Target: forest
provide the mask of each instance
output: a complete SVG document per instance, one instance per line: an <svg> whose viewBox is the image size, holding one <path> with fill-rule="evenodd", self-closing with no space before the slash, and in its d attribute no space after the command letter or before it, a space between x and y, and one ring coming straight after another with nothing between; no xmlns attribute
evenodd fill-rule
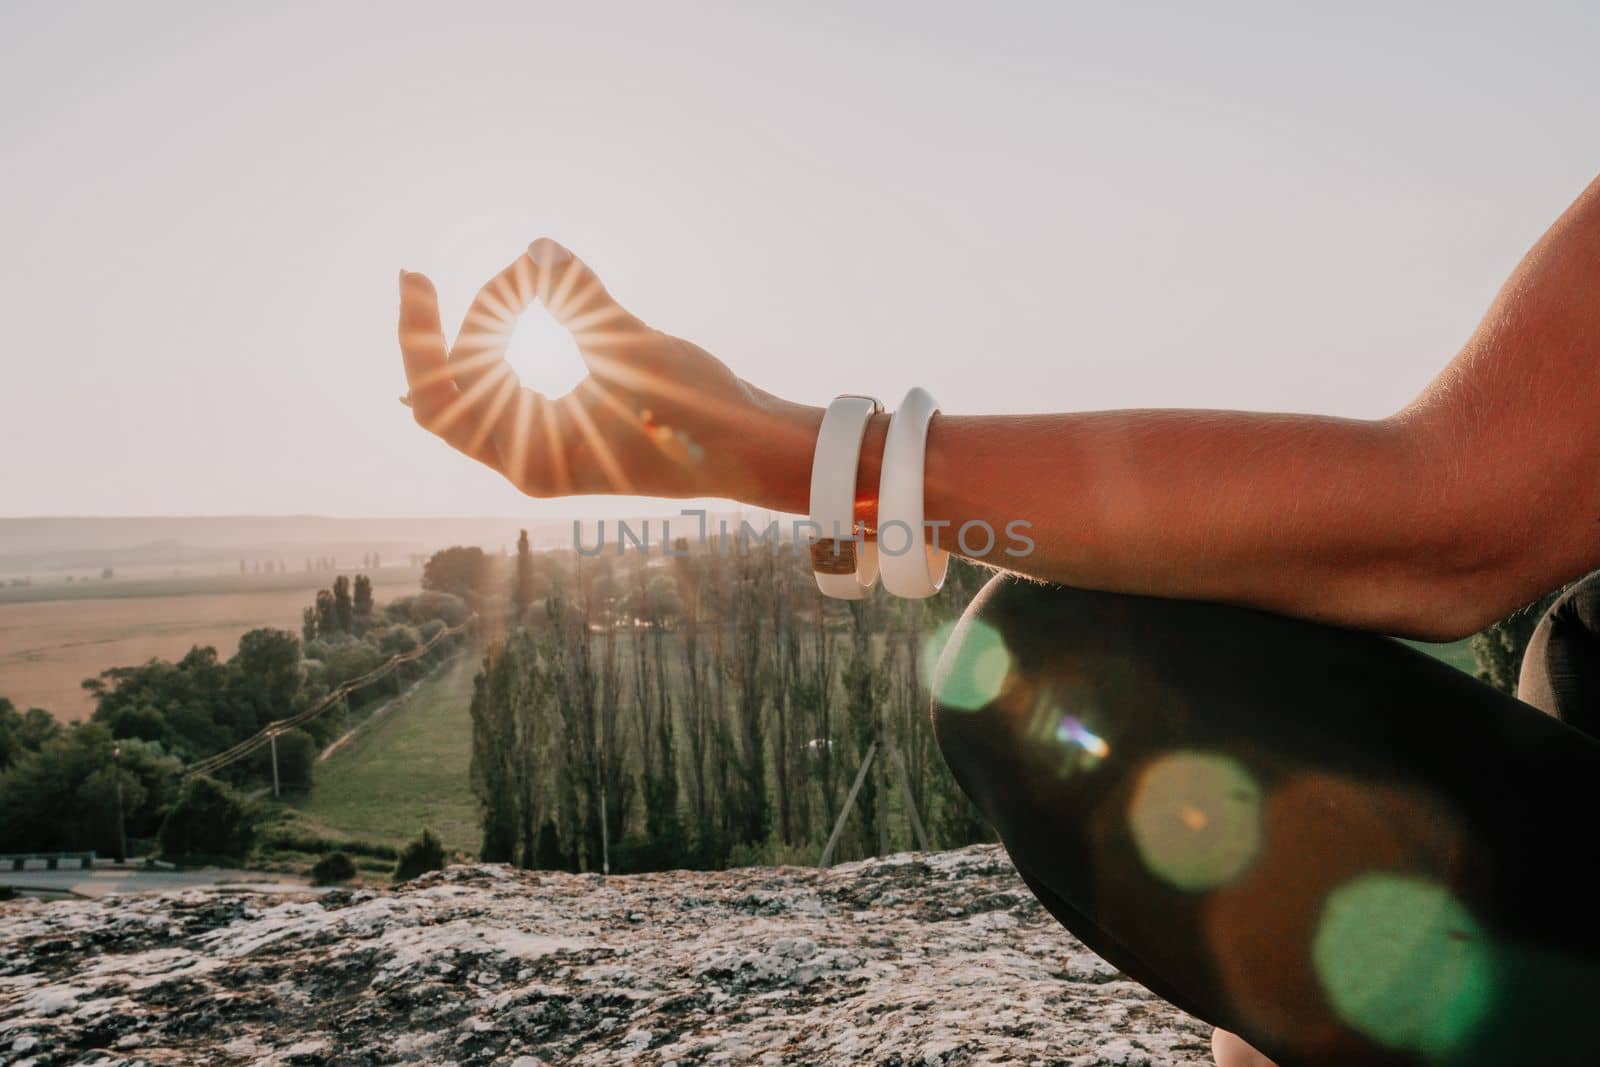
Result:
<svg viewBox="0 0 1600 1067"><path fill-rule="evenodd" d="M928 845L939 849L988 838L987 827L954 783L937 751L928 716L927 673L943 635L987 574L956 560L944 591L927 601L896 600L876 590L860 601L830 600L817 592L803 547L775 540L754 545L730 536L693 544L679 539L672 551L530 552L525 536L505 568L506 598L479 597L479 613L499 631L486 639L472 704L472 784L482 808L482 858L530 867L622 871L817 861L853 787L856 796L831 858L836 860ZM471 599L472 563L456 560L457 590ZM875 756L856 787L856 778L870 751Z"/></svg>

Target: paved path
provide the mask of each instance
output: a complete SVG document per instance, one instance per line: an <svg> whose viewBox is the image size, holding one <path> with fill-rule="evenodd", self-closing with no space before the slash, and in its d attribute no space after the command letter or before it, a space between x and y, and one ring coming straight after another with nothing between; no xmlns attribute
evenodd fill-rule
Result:
<svg viewBox="0 0 1600 1067"><path fill-rule="evenodd" d="M290 876L264 872L211 868L189 871L146 870L138 868L100 868L91 870L50 870L0 871L0 886L9 886L22 893L55 896L73 895L94 898L123 894L151 893L220 884L238 890L285 892L290 891L323 892L303 881Z"/></svg>

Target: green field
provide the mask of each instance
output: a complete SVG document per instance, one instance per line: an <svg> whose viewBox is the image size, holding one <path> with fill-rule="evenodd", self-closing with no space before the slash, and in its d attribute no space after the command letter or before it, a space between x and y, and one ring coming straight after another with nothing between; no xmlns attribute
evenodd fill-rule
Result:
<svg viewBox="0 0 1600 1067"><path fill-rule="evenodd" d="M293 804L304 824L333 838L347 837L399 847L416 836L425 825L439 834L447 847L472 856L479 846L478 813L468 780L471 745L470 699L480 656L470 647L438 674L422 683L407 702L361 732L349 745L315 768L311 793Z"/></svg>
<svg viewBox="0 0 1600 1067"><path fill-rule="evenodd" d="M1470 637L1462 640L1440 644L1412 641L1406 643L1470 675L1476 676L1477 664L1470 646Z"/></svg>

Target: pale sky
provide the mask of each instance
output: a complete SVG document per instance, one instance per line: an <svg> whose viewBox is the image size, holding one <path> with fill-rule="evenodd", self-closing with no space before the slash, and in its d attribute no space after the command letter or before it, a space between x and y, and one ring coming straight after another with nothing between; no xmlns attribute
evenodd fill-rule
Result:
<svg viewBox="0 0 1600 1067"><path fill-rule="evenodd" d="M920 383L959 413L1163 406L1283 409L1379 417L1409 400L1457 349L1518 257L1600 168L1600 4L1295 5L591 4L84 4L11 1L0 7L0 447L0 514L606 515L640 510L638 502L532 502L416 429L395 397L405 389L393 338L398 268L435 277L451 332L477 286L544 233L591 261L621 301L658 327L694 339L765 389L816 403L844 391L894 398Z"/></svg>

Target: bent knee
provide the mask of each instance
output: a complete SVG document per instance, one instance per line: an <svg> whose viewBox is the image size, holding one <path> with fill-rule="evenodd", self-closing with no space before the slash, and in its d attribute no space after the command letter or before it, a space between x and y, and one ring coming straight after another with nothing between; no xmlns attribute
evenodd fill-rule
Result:
<svg viewBox="0 0 1600 1067"><path fill-rule="evenodd" d="M932 721L941 751L960 785L992 820L997 820L1004 802L1017 796L1019 783L1034 776L1059 776L1063 758L1091 764L1105 755L1105 742L1082 717L1071 714L1074 687L1080 690L1121 673L1114 665L1124 654L1115 644L1096 639L1125 607L1115 595L1037 584L1001 575L989 582L969 606L951 634L932 677Z"/></svg>

